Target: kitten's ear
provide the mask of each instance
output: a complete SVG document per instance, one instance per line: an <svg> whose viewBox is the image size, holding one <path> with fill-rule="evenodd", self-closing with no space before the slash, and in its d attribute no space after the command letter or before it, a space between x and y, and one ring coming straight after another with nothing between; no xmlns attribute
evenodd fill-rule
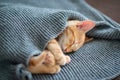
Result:
<svg viewBox="0 0 120 80"><path fill-rule="evenodd" d="M87 32L93 28L95 27L95 22L94 22L90 20L84 20L86 21L81 21L81 24L78 24L77 27L82 30L86 32Z"/></svg>

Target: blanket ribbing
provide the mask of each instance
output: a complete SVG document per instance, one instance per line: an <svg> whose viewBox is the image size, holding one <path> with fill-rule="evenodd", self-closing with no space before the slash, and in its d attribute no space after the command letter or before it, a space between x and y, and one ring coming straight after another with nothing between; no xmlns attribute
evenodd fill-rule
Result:
<svg viewBox="0 0 120 80"><path fill-rule="evenodd" d="M0 57L1 55L0 62L0 80L101 80L112 79L118 75L120 74L120 25L102 13L98 11L90 6L83 0L30 0L0 0ZM40 54L43 51L46 44L50 39L54 38L64 30L67 20L73 20L71 19L83 20L90 19L95 21L96 23L96 27L89 32L88 31L87 36L93 37L96 39L95 40L85 44L84 46L77 51L71 54L69 54L72 60L73 61L69 64L63 67L60 73L53 75L33 75L25 69L28 65L29 59L31 56Z"/></svg>

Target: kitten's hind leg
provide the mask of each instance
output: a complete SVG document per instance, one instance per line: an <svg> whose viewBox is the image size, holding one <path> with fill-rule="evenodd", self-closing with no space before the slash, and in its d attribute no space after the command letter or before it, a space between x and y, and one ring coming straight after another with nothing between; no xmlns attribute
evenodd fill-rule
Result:
<svg viewBox="0 0 120 80"><path fill-rule="evenodd" d="M47 47L48 50L52 52L55 58L57 64L60 65L65 65L65 64L70 62L70 57L69 56L65 56L62 51L58 43L55 39L53 39L49 41Z"/></svg>
<svg viewBox="0 0 120 80"><path fill-rule="evenodd" d="M59 65L56 65L55 59L53 55L50 51L46 50L44 50L40 55L31 57L28 68L27 68L30 72L35 74L40 73L41 73L45 74L43 73L47 74L45 73L50 74L58 73L60 70L61 69Z"/></svg>

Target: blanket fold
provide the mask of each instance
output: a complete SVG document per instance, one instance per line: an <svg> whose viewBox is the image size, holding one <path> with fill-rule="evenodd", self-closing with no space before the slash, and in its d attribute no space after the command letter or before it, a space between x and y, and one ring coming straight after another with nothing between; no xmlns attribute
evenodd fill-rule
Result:
<svg viewBox="0 0 120 80"><path fill-rule="evenodd" d="M0 62L0 80L33 80L74 80L94 80L111 79L115 77L120 74L120 40L120 25L102 13L98 11L90 6L83 0L50 0L52 1L46 0L45 1L39 0L19 0L21 1L13 0L1 0L0 3L0 57L1 55ZM63 67L62 68L61 72L55 75L32 75L29 71L25 70L28 65L30 57L34 55L39 55L44 49L50 39L54 38L60 34L66 27L66 24L67 20L78 20L82 21L84 20L88 20L88 19L92 20L96 22L96 27L87 33L87 36L95 38L94 40L88 43L87 43L81 48L77 51L69 55L72 59L71 63Z"/></svg>

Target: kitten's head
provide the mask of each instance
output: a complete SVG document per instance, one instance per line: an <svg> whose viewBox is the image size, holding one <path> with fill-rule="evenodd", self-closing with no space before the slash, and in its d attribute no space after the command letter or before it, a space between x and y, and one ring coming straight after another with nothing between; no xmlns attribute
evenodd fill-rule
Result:
<svg viewBox="0 0 120 80"><path fill-rule="evenodd" d="M65 52L69 52L76 51L78 49L84 44L85 40L85 33L92 29L95 25L96 24L92 21L88 20L83 21L71 20L73 21L68 21L67 23L67 27L64 31L59 37L58 41L63 51L63 52L67 53Z"/></svg>

